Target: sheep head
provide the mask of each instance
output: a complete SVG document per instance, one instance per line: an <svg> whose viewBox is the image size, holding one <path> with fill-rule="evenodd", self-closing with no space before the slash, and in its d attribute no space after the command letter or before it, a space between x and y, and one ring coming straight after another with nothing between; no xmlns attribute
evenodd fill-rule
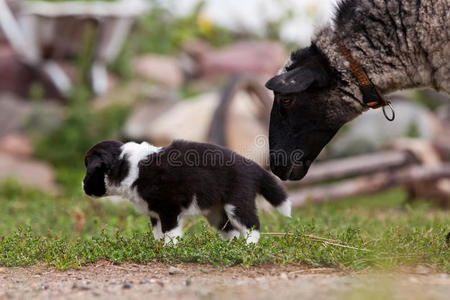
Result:
<svg viewBox="0 0 450 300"><path fill-rule="evenodd" d="M268 81L265 86L274 92L274 101L271 113L269 136L271 168L274 173L283 180L300 180L305 176L311 164L316 158L324 147L333 137L342 125L356 117L361 111L356 110L354 105L348 105L351 101L359 101L345 88L350 84L341 78L340 74L330 66L327 59L313 43L311 46L292 53L290 58L279 74Z"/></svg>

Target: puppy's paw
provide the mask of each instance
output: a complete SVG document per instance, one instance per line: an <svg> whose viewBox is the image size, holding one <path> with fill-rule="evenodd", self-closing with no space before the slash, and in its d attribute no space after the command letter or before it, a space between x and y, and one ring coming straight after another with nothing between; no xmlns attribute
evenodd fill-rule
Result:
<svg viewBox="0 0 450 300"><path fill-rule="evenodd" d="M167 233L164 237L164 246L166 246L170 244L177 245L179 240L178 239L182 237L173 237L167 235Z"/></svg>

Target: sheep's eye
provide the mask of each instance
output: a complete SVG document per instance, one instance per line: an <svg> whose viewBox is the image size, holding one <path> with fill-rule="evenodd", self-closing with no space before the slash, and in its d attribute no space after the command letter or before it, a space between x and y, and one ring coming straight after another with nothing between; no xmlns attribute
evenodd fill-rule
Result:
<svg viewBox="0 0 450 300"><path fill-rule="evenodd" d="M280 103L286 106L291 105L294 101L295 100L291 97L280 97L279 99Z"/></svg>

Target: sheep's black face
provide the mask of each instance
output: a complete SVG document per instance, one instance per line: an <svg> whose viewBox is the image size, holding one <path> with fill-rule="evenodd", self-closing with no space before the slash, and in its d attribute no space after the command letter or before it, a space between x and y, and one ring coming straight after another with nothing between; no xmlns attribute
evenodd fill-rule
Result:
<svg viewBox="0 0 450 300"><path fill-rule="evenodd" d="M120 148L122 143L114 141L105 141L100 143L99 143L90 149L87 153L85 157L86 174L83 180L83 188L85 193L90 196L99 197L105 196L106 190L105 175L109 174L113 171L115 162L120 154Z"/></svg>
<svg viewBox="0 0 450 300"><path fill-rule="evenodd" d="M267 82L266 87L274 91L275 98L271 114L269 137L271 161L271 168L274 173L283 180L301 180L306 174L311 164L316 158L324 147L333 137L343 124L355 117L354 113L346 111L346 106L343 102L341 93L339 91L339 78L328 65L327 61L314 45L308 48L300 50L291 55L291 62L287 63L285 72L272 78Z"/></svg>

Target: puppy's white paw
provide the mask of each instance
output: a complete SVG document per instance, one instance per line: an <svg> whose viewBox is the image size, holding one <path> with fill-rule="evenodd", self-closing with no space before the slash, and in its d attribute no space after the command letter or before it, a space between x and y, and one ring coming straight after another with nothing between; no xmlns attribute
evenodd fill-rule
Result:
<svg viewBox="0 0 450 300"><path fill-rule="evenodd" d="M260 236L260 232L257 230L253 230L247 233L246 243L249 244L253 243L256 244L258 243Z"/></svg>
<svg viewBox="0 0 450 300"><path fill-rule="evenodd" d="M170 243L171 241L175 246L178 242L178 238L182 238L183 236L182 226L178 226L173 229L169 231L164 234L164 244L166 245Z"/></svg>
<svg viewBox="0 0 450 300"><path fill-rule="evenodd" d="M158 220L157 224L154 226L153 231L154 239L156 240L160 240L164 238L164 235L161 228L161 222Z"/></svg>
<svg viewBox="0 0 450 300"><path fill-rule="evenodd" d="M220 235L223 240L230 240L230 241L234 239L235 238L239 238L240 234L239 231L235 230L231 230L231 231L224 232L224 231L220 233Z"/></svg>

